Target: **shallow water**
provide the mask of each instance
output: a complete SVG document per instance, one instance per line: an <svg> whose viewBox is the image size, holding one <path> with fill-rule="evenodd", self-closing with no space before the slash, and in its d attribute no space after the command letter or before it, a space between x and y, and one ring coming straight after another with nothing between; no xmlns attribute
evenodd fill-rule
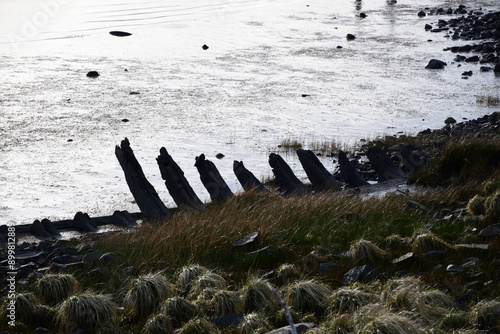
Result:
<svg viewBox="0 0 500 334"><path fill-rule="evenodd" d="M116 145L127 136L147 177L168 207L175 206L161 178L155 159L163 145L180 166L200 198L210 200L194 166L194 158L203 152L214 162L233 191L242 191L232 171L233 160L240 160L258 177L272 175L266 156L285 139L296 139L307 144L327 140L350 144L382 134L415 133L423 129L442 127L444 118L451 116L458 120L475 118L496 110L476 103L477 96L498 96L500 82L492 73L479 73L479 64L453 64L454 53L442 51L444 47L466 44L424 30L424 24L438 21L438 16L416 17L422 8L456 7L455 1L400 1L393 5L382 0L364 1L286 1L282 0L194 1L98 1L65 0L25 1L0 0L0 145L0 223L23 224L38 219L69 219L79 210L94 215L109 215L115 210L138 211L113 151ZM445 70L431 71L423 69L432 57L449 63ZM464 3L472 9L499 10L496 1ZM305 180L305 174L294 156L286 155L286 159L297 174ZM110 30L123 30L134 34L128 37L113 37ZM101 76L90 80L85 73L95 69ZM461 79L461 73L470 70L475 74L468 80ZM323 163L331 170L334 166L331 159L323 158ZM347 42L346 33L357 35L356 40ZM221 161L214 157L220 152L226 155ZM358 18L361 11L369 16L364 19Z"/></svg>

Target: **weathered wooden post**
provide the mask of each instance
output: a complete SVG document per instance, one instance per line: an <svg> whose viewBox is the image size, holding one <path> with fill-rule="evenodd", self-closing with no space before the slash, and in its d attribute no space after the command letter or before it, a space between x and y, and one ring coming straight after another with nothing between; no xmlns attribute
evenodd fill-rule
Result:
<svg viewBox="0 0 500 334"><path fill-rule="evenodd" d="M368 185L370 184L361 176L350 162L346 155L343 151L339 151L339 161L341 173L344 179L350 187L358 187Z"/></svg>
<svg viewBox="0 0 500 334"><path fill-rule="evenodd" d="M296 153L307 175L313 186L316 191L327 191L332 190L337 191L342 189L340 185L335 178L323 165L319 160L315 154L310 150L297 149Z"/></svg>
<svg viewBox="0 0 500 334"><path fill-rule="evenodd" d="M172 217L172 215L170 211L161 200L156 191L146 178L140 165L130 147L130 143L126 137L125 139L121 141L121 147L117 145L115 149L115 154L124 172L127 183L132 194L143 215L150 219L157 220L161 220Z"/></svg>
<svg viewBox="0 0 500 334"><path fill-rule="evenodd" d="M367 150L366 154L370 162L377 172L378 180L380 182L397 179L407 178L406 174L394 164L387 154L383 152L380 148L372 147Z"/></svg>
<svg viewBox="0 0 500 334"><path fill-rule="evenodd" d="M163 146L160 150L160 154L156 159L161 173L162 179L165 180L165 184L170 194L179 208L193 208L198 209L204 207L202 202L195 193L187 180L184 176L184 172L182 170L169 154Z"/></svg>
<svg viewBox="0 0 500 334"><path fill-rule="evenodd" d="M233 165L233 170L240 183L245 191L268 192L269 190L256 178L252 172L251 172L244 166L242 161L239 162L234 160Z"/></svg>
<svg viewBox="0 0 500 334"><path fill-rule="evenodd" d="M200 179L209 193L212 201L224 201L228 199L234 195L229 188L226 183L221 176L215 165L210 160L206 160L204 154L199 155L201 156L196 157L195 165L197 168L200 175Z"/></svg>
<svg viewBox="0 0 500 334"><path fill-rule="evenodd" d="M269 163L275 176L280 188L284 195L304 195L312 193L294 174L289 165L285 162L281 156L273 153L271 153L269 157Z"/></svg>

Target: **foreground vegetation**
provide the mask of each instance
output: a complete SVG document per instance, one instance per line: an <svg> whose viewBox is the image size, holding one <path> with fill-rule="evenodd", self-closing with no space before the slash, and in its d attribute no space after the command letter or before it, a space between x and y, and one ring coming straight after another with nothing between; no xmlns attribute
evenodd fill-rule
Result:
<svg viewBox="0 0 500 334"><path fill-rule="evenodd" d="M299 197L284 197L277 193L245 193L222 203L212 203L199 211L178 211L171 220L163 222L145 222L137 229L91 236L67 242L87 246L80 249L117 253L120 260L108 264L62 274L33 277L17 297L19 329L44 326L55 332L70 326L85 327L100 333L169 333L176 329L181 333L262 333L287 324L284 313L266 283L278 289L291 311L294 321L314 322L319 326L310 333L475 333L500 331L500 236L480 234L484 228L497 223L500 216L500 146L495 139L449 142L434 154L430 163L411 178L419 184L408 193L396 193L362 199L351 193L328 193ZM346 281L345 274L355 266L370 265L379 275L374 279ZM231 314L245 314L239 325L216 329L210 319ZM233 246L234 242L253 232L259 232L256 240L244 246ZM0 329L8 329L5 314L1 314ZM446 270L456 264L461 270Z"/></svg>

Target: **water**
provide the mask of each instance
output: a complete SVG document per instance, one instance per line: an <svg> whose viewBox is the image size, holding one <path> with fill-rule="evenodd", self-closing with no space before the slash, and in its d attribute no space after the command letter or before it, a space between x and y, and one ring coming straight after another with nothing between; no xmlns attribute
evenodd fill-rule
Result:
<svg viewBox="0 0 500 334"><path fill-rule="evenodd" d="M0 223L21 224L44 218L55 220L72 218L78 210L92 215L110 215L115 210L138 211L114 153L115 146L127 136L148 179L168 206L175 206L161 178L155 159L163 145L184 171L187 178L202 200L210 200L194 166L194 158L202 152L214 162L233 191L242 191L232 171L233 160L241 160L258 178L273 174L267 162L268 154L285 139L296 139L305 143L328 140L351 144L361 139L400 132L415 133L423 129L441 127L445 118L451 115L458 120L475 118L496 110L476 104L476 96L498 96L499 82L492 73L480 73L478 64L453 65L454 54L443 51L444 47L465 44L424 30L425 23L435 23L439 17L417 18L417 12L426 7L457 7L454 1L428 1L402 0L392 5L383 0L359 1L240 0L150 1L44 0L0 1ZM423 69L431 57L447 61L449 66L440 72ZM497 1L487 0L465 5L498 11ZM294 156L285 156L293 169L303 180L306 176ZM119 38L109 35L110 30L129 31L133 36ZM462 80L460 73L471 69L475 73L469 80ZM88 79L85 74L93 69L102 74L96 79ZM357 35L356 41L346 41L346 33ZM330 169L335 165L325 157L322 162ZM221 161L214 157L220 152L226 155ZM364 20L358 16L361 11L369 15Z"/></svg>

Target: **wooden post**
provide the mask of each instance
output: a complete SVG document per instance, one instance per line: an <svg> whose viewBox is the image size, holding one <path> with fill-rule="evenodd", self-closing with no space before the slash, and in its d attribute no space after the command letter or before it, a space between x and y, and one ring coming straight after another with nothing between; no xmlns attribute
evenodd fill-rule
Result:
<svg viewBox="0 0 500 334"><path fill-rule="evenodd" d="M203 204L195 193L187 180L184 176L184 172L182 170L173 159L165 148L163 146L160 150L160 154L156 159L161 173L162 179L165 180L165 184L170 194L179 208L192 208L199 209L203 207Z"/></svg>
<svg viewBox="0 0 500 334"><path fill-rule="evenodd" d="M350 162L346 155L343 151L339 151L339 161L341 173L344 179L350 187L358 187L368 185L370 184L361 176Z"/></svg>
<svg viewBox="0 0 500 334"><path fill-rule="evenodd" d="M313 186L316 191L325 191L332 190L337 191L342 189L339 184L333 175L329 172L326 169L313 152L309 150L298 149L296 152L299 159L307 175Z"/></svg>
<svg viewBox="0 0 500 334"><path fill-rule="evenodd" d="M376 170L379 182L387 181L396 179L407 178L406 174L394 164L387 154L383 152L380 148L372 147L367 150L366 154L372 165Z"/></svg>
<svg viewBox="0 0 500 334"><path fill-rule="evenodd" d="M172 214L159 197L156 191L146 178L140 165L130 147L130 143L126 137L121 143L121 147L116 145L115 154L124 172L127 183L132 194L143 215L147 218L155 220L163 220L172 216Z"/></svg>
<svg viewBox="0 0 500 334"><path fill-rule="evenodd" d="M201 156L196 157L195 167L196 166L200 175L200 179L209 193L212 201L224 201L228 199L234 195L229 188L226 183L221 176L215 165L210 160L206 160L204 154L199 155Z"/></svg>
<svg viewBox="0 0 500 334"><path fill-rule="evenodd" d="M309 189L295 176L289 165L285 162L281 156L273 153L271 153L269 157L269 163L275 176L280 188L284 195L305 195L311 193Z"/></svg>
<svg viewBox="0 0 500 334"><path fill-rule="evenodd" d="M233 170L240 183L245 191L267 192L269 191L249 170L245 168L242 161L238 162L239 161L234 161L233 166Z"/></svg>

